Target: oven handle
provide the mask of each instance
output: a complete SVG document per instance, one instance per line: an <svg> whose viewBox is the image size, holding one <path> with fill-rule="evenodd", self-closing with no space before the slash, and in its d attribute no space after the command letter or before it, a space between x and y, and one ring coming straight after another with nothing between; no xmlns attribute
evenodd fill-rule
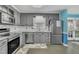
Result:
<svg viewBox="0 0 79 59"><path fill-rule="evenodd" d="M8 42L9 42L17 38L17 37L21 37L19 36L13 36L15 37L8 38Z"/></svg>

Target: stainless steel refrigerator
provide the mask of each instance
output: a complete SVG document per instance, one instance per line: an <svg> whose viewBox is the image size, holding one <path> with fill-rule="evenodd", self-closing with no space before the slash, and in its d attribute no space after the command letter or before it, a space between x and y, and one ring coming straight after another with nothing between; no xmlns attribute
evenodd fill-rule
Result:
<svg viewBox="0 0 79 59"><path fill-rule="evenodd" d="M62 25L60 20L52 20L54 21L50 21L52 22L50 28L51 26L51 31L50 35L51 39L50 38L50 43L54 45L62 44Z"/></svg>

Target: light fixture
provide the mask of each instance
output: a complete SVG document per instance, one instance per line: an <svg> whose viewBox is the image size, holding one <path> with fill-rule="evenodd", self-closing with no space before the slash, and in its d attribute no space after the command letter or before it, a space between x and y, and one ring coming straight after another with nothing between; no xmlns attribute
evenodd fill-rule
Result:
<svg viewBox="0 0 79 59"><path fill-rule="evenodd" d="M32 5L33 8L41 8L43 6L41 5Z"/></svg>

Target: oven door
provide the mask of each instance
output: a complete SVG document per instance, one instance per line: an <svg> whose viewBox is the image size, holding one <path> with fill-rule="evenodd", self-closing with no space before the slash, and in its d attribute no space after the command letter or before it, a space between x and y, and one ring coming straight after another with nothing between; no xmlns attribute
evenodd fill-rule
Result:
<svg viewBox="0 0 79 59"><path fill-rule="evenodd" d="M8 42L8 54L11 54L19 47L20 43L20 37L16 37L18 38L15 38L12 40Z"/></svg>

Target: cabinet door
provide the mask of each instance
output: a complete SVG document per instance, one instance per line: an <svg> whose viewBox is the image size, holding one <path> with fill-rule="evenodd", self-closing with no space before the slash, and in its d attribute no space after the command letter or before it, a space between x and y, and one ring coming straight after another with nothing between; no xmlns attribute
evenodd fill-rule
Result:
<svg viewBox="0 0 79 59"><path fill-rule="evenodd" d="M0 54L7 54L7 45L4 45L0 47Z"/></svg>
<svg viewBox="0 0 79 59"><path fill-rule="evenodd" d="M49 39L48 34L49 33L35 33L34 36L34 42L37 43L48 43L49 41L48 37Z"/></svg>
<svg viewBox="0 0 79 59"><path fill-rule="evenodd" d="M31 15L27 15L27 22L26 22L28 26L33 26L33 16Z"/></svg>
<svg viewBox="0 0 79 59"><path fill-rule="evenodd" d="M27 16L25 14L21 14L20 24L23 25L27 25Z"/></svg>
<svg viewBox="0 0 79 59"><path fill-rule="evenodd" d="M8 8L6 6L2 6L2 11L7 12L8 12Z"/></svg>
<svg viewBox="0 0 79 59"><path fill-rule="evenodd" d="M23 25L32 26L33 24L33 16L32 15L22 14L21 15L21 25Z"/></svg>
<svg viewBox="0 0 79 59"><path fill-rule="evenodd" d="M2 6L0 4L0 10L2 10Z"/></svg>
<svg viewBox="0 0 79 59"><path fill-rule="evenodd" d="M40 43L45 43L44 34L45 33L40 33Z"/></svg>
<svg viewBox="0 0 79 59"><path fill-rule="evenodd" d="M40 43L46 43L46 45L49 41L49 38L48 33L41 33L41 34L40 38L41 36Z"/></svg>
<svg viewBox="0 0 79 59"><path fill-rule="evenodd" d="M34 33L34 43L40 43L40 42L39 39L40 41L39 33Z"/></svg>
<svg viewBox="0 0 79 59"><path fill-rule="evenodd" d="M7 54L7 39L3 39L5 40L1 40L0 43L0 54Z"/></svg>
<svg viewBox="0 0 79 59"><path fill-rule="evenodd" d="M46 43L50 42L49 41L49 33L44 33L45 44Z"/></svg>

